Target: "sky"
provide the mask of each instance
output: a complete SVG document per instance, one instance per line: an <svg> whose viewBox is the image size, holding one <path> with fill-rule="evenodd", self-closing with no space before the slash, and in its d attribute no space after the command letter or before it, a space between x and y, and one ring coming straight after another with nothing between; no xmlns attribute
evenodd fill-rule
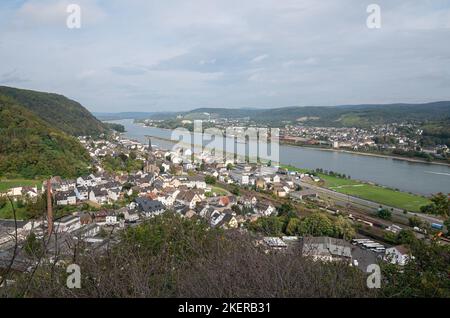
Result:
<svg viewBox="0 0 450 318"><path fill-rule="evenodd" d="M289 106L330 105L403 102L416 103L450 99L450 0L393 1L389 0L166 0L1 0L0 8L0 85L59 93L76 100L93 112L153 111L177 111L205 107L243 107L268 108ZM81 9L81 28L69 29L66 22L70 14L66 12L68 4L78 4ZM380 7L381 28L368 28L366 21L370 14L366 9L372 3Z"/></svg>

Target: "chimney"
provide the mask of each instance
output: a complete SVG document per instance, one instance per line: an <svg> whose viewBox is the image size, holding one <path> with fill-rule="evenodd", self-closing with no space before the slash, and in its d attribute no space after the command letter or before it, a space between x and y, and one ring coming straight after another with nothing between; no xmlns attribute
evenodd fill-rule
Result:
<svg viewBox="0 0 450 318"><path fill-rule="evenodd" d="M47 219L48 235L50 236L53 230L53 219L52 200L52 193L51 178L47 180Z"/></svg>

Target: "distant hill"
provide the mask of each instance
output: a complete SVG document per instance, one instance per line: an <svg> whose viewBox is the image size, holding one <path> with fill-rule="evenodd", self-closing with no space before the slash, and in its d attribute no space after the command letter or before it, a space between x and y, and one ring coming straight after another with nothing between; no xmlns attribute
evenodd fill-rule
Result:
<svg viewBox="0 0 450 318"><path fill-rule="evenodd" d="M144 119L149 118L157 114L164 114L166 113L148 112L131 112L109 113L104 113L96 112L98 113L93 113L96 117L97 118L104 121L112 120L131 119Z"/></svg>
<svg viewBox="0 0 450 318"><path fill-rule="evenodd" d="M89 156L78 140L43 120L34 113L19 104L16 100L0 94L0 177L23 177L28 178L53 176L72 177L88 172Z"/></svg>
<svg viewBox="0 0 450 318"><path fill-rule="evenodd" d="M95 136L107 131L108 128L104 125L85 108L77 102L57 94L40 92L15 88L10 87L0 86L0 96L6 96L15 100L20 105L24 107L49 124L53 127L57 128L73 136L86 135L90 135Z"/></svg>
<svg viewBox="0 0 450 318"><path fill-rule="evenodd" d="M215 118L243 118L248 117L253 120L259 122L279 126L288 123L301 123L305 125L322 126L349 127L367 127L373 124L382 124L403 121L435 121L450 117L450 101L444 101L420 104L379 104L328 106L311 106L297 107L299 106L268 109L239 109L217 108L200 108L186 112L174 113L172 116L180 115L188 119L205 119L205 113L208 117ZM157 115L152 117L165 117L169 115Z"/></svg>

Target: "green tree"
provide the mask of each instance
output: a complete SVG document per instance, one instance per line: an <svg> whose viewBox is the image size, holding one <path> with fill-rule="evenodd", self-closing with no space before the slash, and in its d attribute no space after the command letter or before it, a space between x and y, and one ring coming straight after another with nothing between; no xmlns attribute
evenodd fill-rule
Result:
<svg viewBox="0 0 450 318"><path fill-rule="evenodd" d="M344 240L350 240L355 237L356 233L355 229L353 227L349 221L342 216L338 216L335 221L334 224L334 237L346 239Z"/></svg>
<svg viewBox="0 0 450 318"><path fill-rule="evenodd" d="M402 229L398 234L396 240L398 245L399 244L405 244L407 245L411 244L417 240L417 239L413 231L408 229Z"/></svg>
<svg viewBox="0 0 450 318"><path fill-rule="evenodd" d="M0 196L0 209L2 209L6 206L8 201L6 197L4 196Z"/></svg>
<svg viewBox="0 0 450 318"><path fill-rule="evenodd" d="M397 235L395 233L388 231L390 232L385 232L384 237L383 237L385 241L391 244L397 244Z"/></svg>
<svg viewBox="0 0 450 318"><path fill-rule="evenodd" d="M294 209L294 207L289 203L283 203L282 205L277 208L278 214L280 216L295 216Z"/></svg>
<svg viewBox="0 0 450 318"><path fill-rule="evenodd" d="M400 267L392 264L382 263L382 270L383 284L380 291L382 297L431 297L446 298L450 297L450 279L447 277L450 272L450 247L447 245L441 245L433 241L429 243L422 240L415 240L410 245L411 253L414 258L410 259L405 266Z"/></svg>
<svg viewBox="0 0 450 318"><path fill-rule="evenodd" d="M47 210L47 192L45 192L45 193L37 197L36 199L32 200L27 200L26 204L25 205L25 210L24 214L27 219L34 219L38 218L44 214Z"/></svg>
<svg viewBox="0 0 450 318"><path fill-rule="evenodd" d="M137 156L135 152L133 151L132 150L129 154L129 159L134 160L136 160Z"/></svg>
<svg viewBox="0 0 450 318"><path fill-rule="evenodd" d="M409 223L410 227L419 227L419 228L423 226L423 222L422 219L416 216L413 216L409 218Z"/></svg>
<svg viewBox="0 0 450 318"><path fill-rule="evenodd" d="M291 218L288 223L286 227L286 234L289 235L298 235L299 233L299 226L301 222L299 218Z"/></svg>
<svg viewBox="0 0 450 318"><path fill-rule="evenodd" d="M438 193L431 198L431 200L435 206L436 214L446 216L450 216L450 201L448 195L446 195L442 193Z"/></svg>
<svg viewBox="0 0 450 318"><path fill-rule="evenodd" d="M261 217L257 220L254 222L250 223L249 228L250 230L261 233L268 236L280 236L282 235L283 223L278 217L274 216L269 216L271 217Z"/></svg>
<svg viewBox="0 0 450 318"><path fill-rule="evenodd" d="M326 215L322 213L316 212L309 216L307 216L301 220L299 227L299 234L303 235L320 236L333 236L335 232L334 228L333 223L330 218Z"/></svg>
<svg viewBox="0 0 450 318"><path fill-rule="evenodd" d="M238 196L240 195L240 188L238 186L234 185L231 189L230 192L235 195Z"/></svg>
<svg viewBox="0 0 450 318"><path fill-rule="evenodd" d="M450 217L448 218L446 218L448 219L444 221L444 225L446 226L447 230L447 236L450 236Z"/></svg>
<svg viewBox="0 0 450 318"><path fill-rule="evenodd" d="M448 195L446 195L442 193L437 193L439 194L432 195L434 196L430 199L432 203L428 205L422 206L420 209L422 213L425 213L439 215L446 216L444 217L450 216L450 207Z"/></svg>
<svg viewBox="0 0 450 318"><path fill-rule="evenodd" d="M27 237L26 239L23 247L28 256L33 257L37 257L42 251L42 243L39 241L34 233L30 233Z"/></svg>
<svg viewBox="0 0 450 318"><path fill-rule="evenodd" d="M379 218L386 220L390 220L392 216L392 212L390 210L383 208L382 208L378 210L377 214Z"/></svg>
<svg viewBox="0 0 450 318"><path fill-rule="evenodd" d="M213 176L208 175L206 176L205 177L205 183L212 185L214 185L216 182L216 178Z"/></svg>

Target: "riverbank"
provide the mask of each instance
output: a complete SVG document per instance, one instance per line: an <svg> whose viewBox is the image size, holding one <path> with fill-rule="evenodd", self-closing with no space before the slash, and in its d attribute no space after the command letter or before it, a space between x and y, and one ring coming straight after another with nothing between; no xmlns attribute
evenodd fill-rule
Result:
<svg viewBox="0 0 450 318"><path fill-rule="evenodd" d="M300 145L284 141L280 141L280 145L310 149L343 153L365 156L398 160L415 163L439 165L450 167L450 163L437 161L435 160L429 161L422 159L418 158L414 158L403 156L375 153L364 152L341 149L327 148L312 146L304 145ZM139 122L135 122L135 124L139 124L143 127L151 128L155 128L170 132L172 129L155 126L150 126Z"/></svg>
<svg viewBox="0 0 450 318"><path fill-rule="evenodd" d="M373 157L383 158L397 160L405 161L415 163L431 164L436 165L440 165L450 167L450 163L435 161L430 161L424 160L417 158L413 158L401 156L390 155L374 153L362 152L340 149L327 148L312 146L302 145L298 145L286 142L280 142L281 145L293 147L297 147L301 148L318 150L342 153L346 153L355 155L359 155Z"/></svg>
<svg viewBox="0 0 450 318"><path fill-rule="evenodd" d="M389 158L382 158L377 155L362 155L358 153L346 153L342 151L317 151L319 148L285 145L279 145L279 155L281 163L312 170L319 168L329 171L333 171L350 176L355 180L362 180L366 182L370 182L409 193L413 193L426 196L439 192L450 192L450 166L418 162L409 162L405 160L397 160ZM123 124L127 129L126 137L136 139L144 143L148 143L148 138L144 137L151 135L171 139L171 130L137 124L130 120L124 120L116 122ZM173 142L154 142L166 148L172 148ZM187 142L191 141L188 137Z"/></svg>

